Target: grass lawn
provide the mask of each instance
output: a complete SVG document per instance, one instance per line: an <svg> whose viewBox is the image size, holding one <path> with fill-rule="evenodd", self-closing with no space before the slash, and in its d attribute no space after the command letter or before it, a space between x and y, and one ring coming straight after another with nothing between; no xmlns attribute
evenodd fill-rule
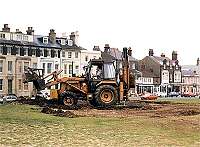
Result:
<svg viewBox="0 0 200 147"><path fill-rule="evenodd" d="M179 146L200 146L200 115L175 117L159 118L154 118L142 116L135 116L123 118L117 117L80 117L74 118L58 117L51 115L40 113L40 108L35 106L25 105L13 105L9 104L7 105L0 105L0 145L11 146L49 146L47 145L56 146L130 146Z"/></svg>

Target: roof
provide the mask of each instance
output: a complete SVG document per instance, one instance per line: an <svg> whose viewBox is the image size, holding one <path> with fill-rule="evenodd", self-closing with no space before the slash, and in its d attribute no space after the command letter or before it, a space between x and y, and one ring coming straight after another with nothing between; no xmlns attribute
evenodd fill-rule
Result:
<svg viewBox="0 0 200 147"><path fill-rule="evenodd" d="M115 58L113 59L122 60L122 52L117 48L110 48L108 52L108 54L109 54ZM133 57L128 55L129 61L137 61L137 59Z"/></svg>
<svg viewBox="0 0 200 147"><path fill-rule="evenodd" d="M193 70L182 70L182 75L185 76L200 76Z"/></svg>
<svg viewBox="0 0 200 147"><path fill-rule="evenodd" d="M37 46L49 48L61 48L60 44L56 43L58 42L54 43L51 43L48 38L48 43L47 44L43 43L43 37L47 37L48 36L34 35L34 43L38 44L37 45Z"/></svg>
<svg viewBox="0 0 200 147"><path fill-rule="evenodd" d="M115 60L115 58L109 54L105 52L101 52L101 56L104 61L109 62L113 62L111 61Z"/></svg>
<svg viewBox="0 0 200 147"><path fill-rule="evenodd" d="M166 57L154 56L147 56L149 57L153 59L153 60L161 65L163 65L163 61L166 60L167 61L167 65L174 64L175 62L176 61L169 59L171 58Z"/></svg>
<svg viewBox="0 0 200 147"><path fill-rule="evenodd" d="M186 75L190 76L194 76L196 74L194 73L199 74L200 74L200 66L194 65L183 65L182 67L182 71L183 75L185 75L186 77Z"/></svg>

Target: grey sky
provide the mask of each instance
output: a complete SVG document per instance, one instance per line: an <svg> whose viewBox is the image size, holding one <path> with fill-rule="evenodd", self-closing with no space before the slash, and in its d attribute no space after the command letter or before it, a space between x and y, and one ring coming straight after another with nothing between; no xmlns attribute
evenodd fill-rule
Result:
<svg viewBox="0 0 200 147"><path fill-rule="evenodd" d="M55 29L57 34L60 35L64 32L69 32L78 30L80 35L80 45L91 50L94 45L99 45L103 49L104 43L109 43L111 47L117 47L121 49L125 46L133 48L133 53L135 57L140 59L148 54L148 49L153 48L156 55L160 55L164 51L170 58L172 50L177 50L181 64L196 64L196 57L200 57L200 23L199 19L200 11L199 7L200 5L200 1L196 0L1 0L0 19L1 28L4 23L8 23L13 31L18 28L24 32L29 25L35 28L35 34L42 34L47 35L51 28Z"/></svg>

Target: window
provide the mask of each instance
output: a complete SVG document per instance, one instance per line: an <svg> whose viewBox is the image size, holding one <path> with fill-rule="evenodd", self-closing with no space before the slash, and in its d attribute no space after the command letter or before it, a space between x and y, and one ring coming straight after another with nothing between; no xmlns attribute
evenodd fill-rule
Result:
<svg viewBox="0 0 200 147"><path fill-rule="evenodd" d="M5 34L0 34L0 39L5 39Z"/></svg>
<svg viewBox="0 0 200 147"><path fill-rule="evenodd" d="M112 64L105 64L104 67L104 78L115 78L115 72L114 65Z"/></svg>
<svg viewBox="0 0 200 147"><path fill-rule="evenodd" d="M19 56L20 50L19 52L19 47L17 45L16 50L16 56L18 54Z"/></svg>
<svg viewBox="0 0 200 147"><path fill-rule="evenodd" d="M22 80L20 78L18 81L18 89L21 90L22 90Z"/></svg>
<svg viewBox="0 0 200 147"><path fill-rule="evenodd" d="M52 63L47 63L47 73L51 73L52 65Z"/></svg>
<svg viewBox="0 0 200 147"><path fill-rule="evenodd" d="M85 56L85 61L88 61L88 56Z"/></svg>
<svg viewBox="0 0 200 147"><path fill-rule="evenodd" d="M8 72L12 73L12 61L8 61Z"/></svg>
<svg viewBox="0 0 200 147"><path fill-rule="evenodd" d="M11 47L9 45L7 48L7 54L11 54Z"/></svg>
<svg viewBox="0 0 200 147"><path fill-rule="evenodd" d="M48 37L43 37L43 42L44 44L48 44Z"/></svg>
<svg viewBox="0 0 200 147"><path fill-rule="evenodd" d="M50 56L50 52L51 51L47 50L47 56Z"/></svg>
<svg viewBox="0 0 200 147"><path fill-rule="evenodd" d="M72 65L69 65L69 74L72 74Z"/></svg>
<svg viewBox="0 0 200 147"><path fill-rule="evenodd" d="M136 69L136 66L134 62L131 67L133 68L131 69Z"/></svg>
<svg viewBox="0 0 200 147"><path fill-rule="evenodd" d="M3 79L0 79L0 90L3 90Z"/></svg>
<svg viewBox="0 0 200 147"><path fill-rule="evenodd" d="M3 60L0 60L0 73L4 72L3 71Z"/></svg>
<svg viewBox="0 0 200 147"><path fill-rule="evenodd" d="M71 58L72 56L72 52L68 52L68 58Z"/></svg>
<svg viewBox="0 0 200 147"><path fill-rule="evenodd" d="M19 73L22 73L22 62L20 62L18 63Z"/></svg>
<svg viewBox="0 0 200 147"><path fill-rule="evenodd" d="M75 58L78 58L78 52L75 52Z"/></svg>
<svg viewBox="0 0 200 147"><path fill-rule="evenodd" d="M45 74L45 63L43 63L43 70Z"/></svg>
<svg viewBox="0 0 200 147"><path fill-rule="evenodd" d="M24 62L24 72L29 66L29 62Z"/></svg>
<svg viewBox="0 0 200 147"><path fill-rule="evenodd" d="M58 52L56 51L54 51L54 56L57 57L58 57Z"/></svg>
<svg viewBox="0 0 200 147"><path fill-rule="evenodd" d="M22 35L20 34L19 33L16 37L17 40L20 41L22 40Z"/></svg>
<svg viewBox="0 0 200 147"><path fill-rule="evenodd" d="M28 48L24 48L24 55L28 55Z"/></svg>
<svg viewBox="0 0 200 147"><path fill-rule="evenodd" d="M67 64L65 64L64 67L64 74L67 74Z"/></svg>
<svg viewBox="0 0 200 147"><path fill-rule="evenodd" d="M23 38L24 41L28 41L28 36L26 35L24 35Z"/></svg>
<svg viewBox="0 0 200 147"><path fill-rule="evenodd" d="M43 49L40 49L40 56L41 56L45 55L43 53Z"/></svg>
<svg viewBox="0 0 200 147"><path fill-rule="evenodd" d="M32 49L32 55L36 55L36 49Z"/></svg>
<svg viewBox="0 0 200 147"><path fill-rule="evenodd" d="M33 63L33 68L37 68L37 63Z"/></svg>
<svg viewBox="0 0 200 147"><path fill-rule="evenodd" d="M28 83L24 83L24 90L28 90Z"/></svg>
<svg viewBox="0 0 200 147"><path fill-rule="evenodd" d="M59 64L55 64L55 70L58 70Z"/></svg>
<svg viewBox="0 0 200 147"><path fill-rule="evenodd" d="M75 67L76 72L75 70L76 74L79 74L79 66L77 64Z"/></svg>
<svg viewBox="0 0 200 147"><path fill-rule="evenodd" d="M65 57L65 51L62 51L62 57Z"/></svg>

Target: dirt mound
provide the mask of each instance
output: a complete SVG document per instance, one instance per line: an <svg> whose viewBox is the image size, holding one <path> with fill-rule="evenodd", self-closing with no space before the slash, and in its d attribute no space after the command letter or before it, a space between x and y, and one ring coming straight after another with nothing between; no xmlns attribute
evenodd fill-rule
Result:
<svg viewBox="0 0 200 147"><path fill-rule="evenodd" d="M70 111L66 111L65 109L65 111L61 109L56 109L58 110L47 107L44 107L41 112L44 113L49 114L53 114L55 116L66 117L73 118L78 116L76 115L72 112Z"/></svg>

